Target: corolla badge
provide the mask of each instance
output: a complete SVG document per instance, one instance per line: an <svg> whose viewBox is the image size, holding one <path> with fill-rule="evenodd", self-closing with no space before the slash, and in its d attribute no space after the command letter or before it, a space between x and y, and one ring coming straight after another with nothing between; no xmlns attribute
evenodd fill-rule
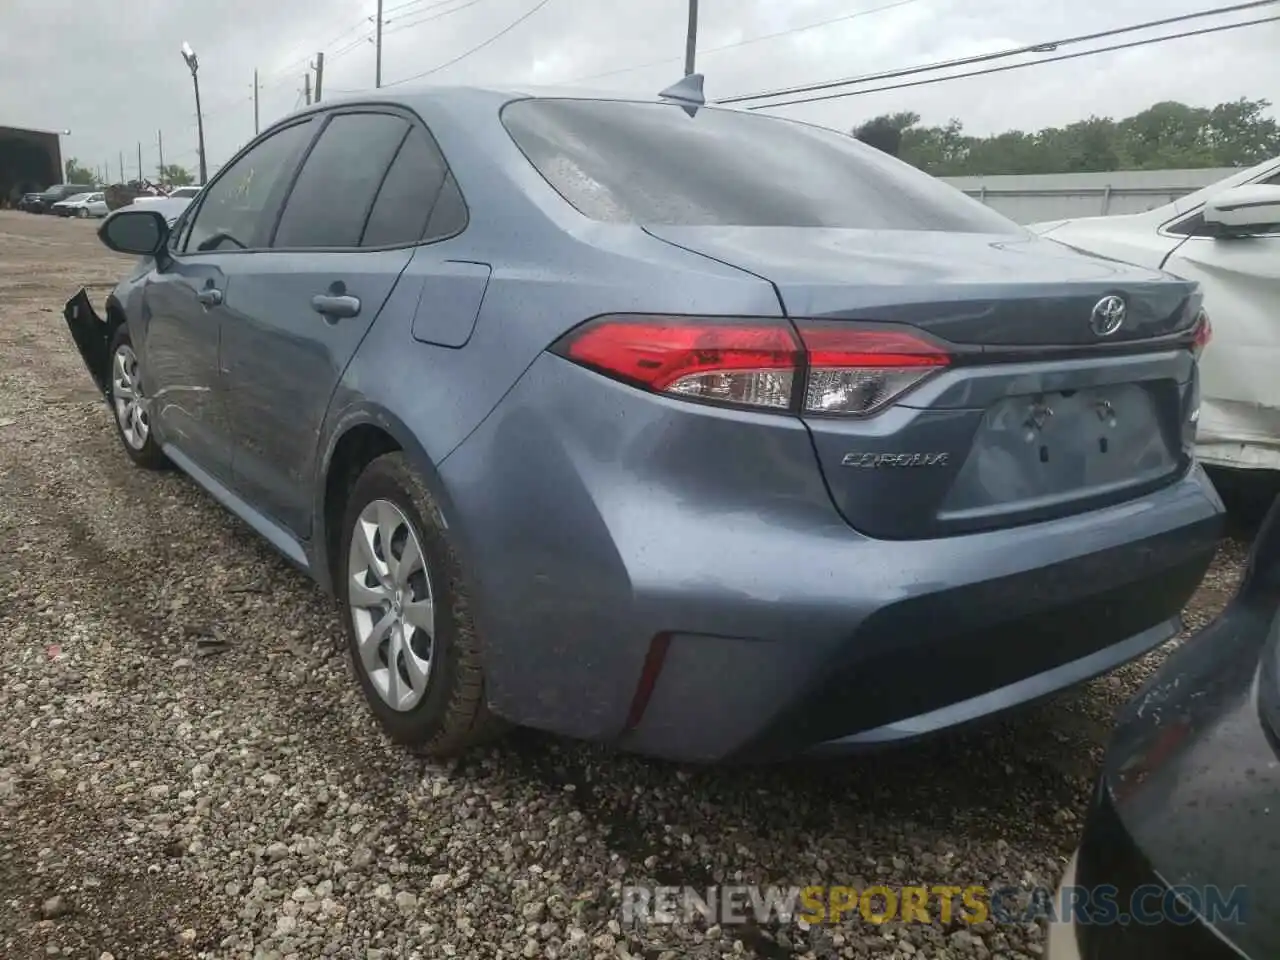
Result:
<svg viewBox="0 0 1280 960"><path fill-rule="evenodd" d="M1126 317L1127 309L1126 303L1120 296L1110 295L1101 300L1093 307L1090 319L1090 327L1097 336L1106 337L1116 333L1122 326Z"/></svg>
<svg viewBox="0 0 1280 960"><path fill-rule="evenodd" d="M878 453L862 452L851 452L844 455L841 462L842 466L849 467L878 469L879 468L925 467L948 466L949 456L947 452Z"/></svg>

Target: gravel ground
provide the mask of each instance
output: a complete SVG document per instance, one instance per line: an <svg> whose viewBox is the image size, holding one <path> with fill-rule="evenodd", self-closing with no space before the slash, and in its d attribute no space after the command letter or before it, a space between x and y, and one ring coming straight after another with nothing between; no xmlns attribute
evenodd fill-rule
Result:
<svg viewBox="0 0 1280 960"><path fill-rule="evenodd" d="M331 603L180 473L148 474L130 466L64 328L59 306L84 281L98 303L128 261L109 255L95 240L92 224L0 211L0 556L0 822L0 957L199 957L339 958L514 957L580 958L841 957L1035 957L1042 953L1043 933L1036 925L966 928L851 923L807 930L692 926L620 927L616 901L619 883L1055 883L1072 848L1113 710L1161 658L1159 654L995 729L862 760L756 769L684 769L524 732L456 766L427 765L382 740L336 647L341 634ZM1215 614L1233 590L1246 544L1228 540L1187 616L1192 626Z"/></svg>

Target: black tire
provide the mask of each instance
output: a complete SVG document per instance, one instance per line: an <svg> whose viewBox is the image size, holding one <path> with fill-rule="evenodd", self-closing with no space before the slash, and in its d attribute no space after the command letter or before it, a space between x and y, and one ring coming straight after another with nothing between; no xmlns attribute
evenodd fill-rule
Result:
<svg viewBox="0 0 1280 960"><path fill-rule="evenodd" d="M117 411L116 382L116 369L117 355L123 346L132 352L133 348L126 326L121 323L116 329L109 343L108 360L110 365L107 374L107 399L112 421L125 452L135 464L145 469L156 470L165 468L168 462L155 439L154 431L150 429L150 414L146 415L147 428L145 440L140 446L131 441L124 428Z"/></svg>
<svg viewBox="0 0 1280 960"><path fill-rule="evenodd" d="M499 735L506 725L488 709L480 650L457 555L440 520L438 508L426 487L401 453L390 453L373 460L354 483L347 500L336 561L336 593L351 656L351 662L367 703L387 735L394 741L434 758L452 758ZM361 658L349 595L351 546L357 522L366 507L378 500L389 501L405 516L419 541L429 575L435 615L431 652L432 663L423 697L411 710L394 709L377 690Z"/></svg>
<svg viewBox="0 0 1280 960"><path fill-rule="evenodd" d="M76 217L82 219L87 219L89 216L89 212L87 208L82 207L77 209Z"/></svg>

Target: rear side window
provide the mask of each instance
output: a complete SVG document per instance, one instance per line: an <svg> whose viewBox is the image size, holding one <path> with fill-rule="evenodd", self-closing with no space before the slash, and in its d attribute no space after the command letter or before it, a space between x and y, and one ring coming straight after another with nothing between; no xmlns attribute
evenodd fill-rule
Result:
<svg viewBox="0 0 1280 960"><path fill-rule="evenodd" d="M390 165L409 129L407 121L389 113L338 114L328 124L305 162L285 205L272 245L277 248L350 248L358 246L376 196Z"/></svg>
<svg viewBox="0 0 1280 960"><path fill-rule="evenodd" d="M366 247L395 245L440 238L459 232L455 229L446 233L428 232L428 224L447 178L451 179L445 159L431 137L416 126L404 141L383 181L367 223L361 245Z"/></svg>
<svg viewBox="0 0 1280 960"><path fill-rule="evenodd" d="M935 179L852 138L827 130L763 115L712 108L698 109L692 118L676 104L532 98L507 104L501 118L512 139L555 190L584 215L600 221L643 224L810 227L1019 234L1021 229L996 212Z"/></svg>
<svg viewBox="0 0 1280 960"><path fill-rule="evenodd" d="M447 176L435 204L427 230L427 236L434 239L452 236L460 232L466 227L468 220L468 213L464 198L451 171Z"/></svg>

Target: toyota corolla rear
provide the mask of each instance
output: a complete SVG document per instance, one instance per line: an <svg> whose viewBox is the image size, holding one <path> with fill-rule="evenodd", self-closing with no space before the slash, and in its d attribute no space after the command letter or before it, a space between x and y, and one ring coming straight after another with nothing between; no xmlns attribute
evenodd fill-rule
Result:
<svg viewBox="0 0 1280 960"><path fill-rule="evenodd" d="M520 722L695 761L843 751L924 735L1025 703L1112 669L1172 637L1221 536L1221 504L1191 456L1197 411L1196 356L1210 333L1195 285L1045 243L947 187L844 136L759 115L665 105L558 99L512 102L502 115L508 133L551 188L590 228L571 231L609 253L634 249L637 273L670 262L670 288L645 297L601 288L570 299L593 304L567 322L490 416L442 467L474 556L478 620L488 636L490 698L499 711ZM689 293L687 310L670 307L698 262L757 281L777 305L751 311L706 309L708 298ZM597 280L585 251L582 288Z"/></svg>

